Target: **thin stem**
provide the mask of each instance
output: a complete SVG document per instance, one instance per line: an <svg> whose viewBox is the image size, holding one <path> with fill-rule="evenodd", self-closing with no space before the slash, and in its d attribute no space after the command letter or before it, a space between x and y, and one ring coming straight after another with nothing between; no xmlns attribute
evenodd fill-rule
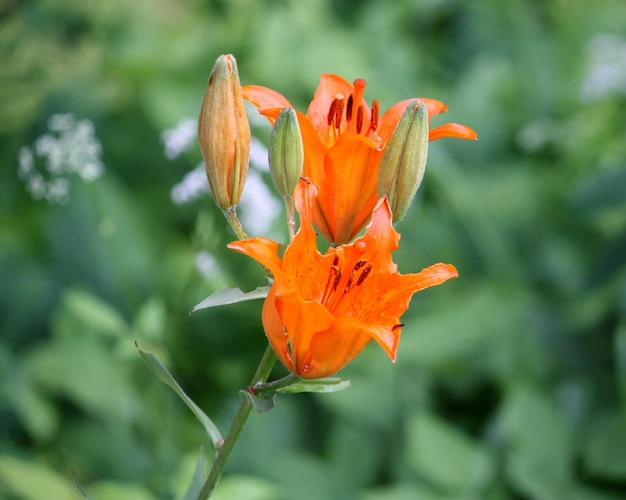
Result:
<svg viewBox="0 0 626 500"><path fill-rule="evenodd" d="M248 239L248 237L236 214L236 210L235 206L222 210L225 216L231 227L239 240L243 240Z"/></svg>
<svg viewBox="0 0 626 500"><path fill-rule="evenodd" d="M219 450L215 461L208 476L196 500L204 500L208 499L218 482L221 476L227 461L250 413L252 408L252 404L249 398L244 397L222 446ZM255 385L264 383L267 379L277 359L272 347L268 345L265 351L257 369L251 381L250 386L254 387Z"/></svg>
<svg viewBox="0 0 626 500"><path fill-rule="evenodd" d="M293 197L289 196L285 196L284 198L286 210L287 221L287 225L289 233L289 238L291 242L294 239L296 231L295 226L295 209L294 204Z"/></svg>
<svg viewBox="0 0 626 500"><path fill-rule="evenodd" d="M289 374L289 375L271 382L263 383L258 383L252 386L251 387L255 394L261 394L265 392L275 391L282 388L286 387L303 379L297 375L293 374Z"/></svg>

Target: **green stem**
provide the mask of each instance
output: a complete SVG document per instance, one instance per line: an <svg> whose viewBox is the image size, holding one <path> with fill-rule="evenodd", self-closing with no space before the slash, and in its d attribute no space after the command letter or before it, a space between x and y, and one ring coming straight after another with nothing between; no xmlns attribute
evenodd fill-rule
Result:
<svg viewBox="0 0 626 500"><path fill-rule="evenodd" d="M236 210L235 206L222 210L225 216L231 227L239 240L243 240L248 239L248 237L236 214Z"/></svg>
<svg viewBox="0 0 626 500"><path fill-rule="evenodd" d="M293 197L289 196L285 196L284 198L286 210L287 221L287 225L289 233L289 238L291 242L294 239L296 231L295 226L295 208L294 204Z"/></svg>
<svg viewBox="0 0 626 500"><path fill-rule="evenodd" d="M267 392L275 391L282 388L290 385L303 379L297 375L293 374L290 374L282 378L266 383L258 383L252 386L251 387L255 394L261 394Z"/></svg>
<svg viewBox="0 0 626 500"><path fill-rule="evenodd" d="M229 457L235 444L252 409L252 403L248 397L244 397L226 437L218 452L216 459L212 467L208 477L198 495L197 500L205 500L209 498L220 478ZM264 383L267 379L277 359L272 347L268 345L250 384L251 387Z"/></svg>

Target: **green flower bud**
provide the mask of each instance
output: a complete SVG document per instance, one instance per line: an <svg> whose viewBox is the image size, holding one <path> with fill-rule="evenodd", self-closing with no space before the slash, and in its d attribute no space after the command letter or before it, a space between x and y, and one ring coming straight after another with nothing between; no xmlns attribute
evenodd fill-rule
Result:
<svg viewBox="0 0 626 500"><path fill-rule="evenodd" d="M217 205L224 210L236 206L242 193L248 170L250 149L250 128L244 104L236 60L233 55L222 55L217 60L209 77L198 121L198 135L200 147L204 160L210 191Z"/></svg>
<svg viewBox="0 0 626 500"><path fill-rule="evenodd" d="M418 100L414 100L408 106L397 124L381 158L378 182L378 196L387 196L393 215L393 221L397 222L404 216L422 181L424 175L427 158L429 135L428 111L425 105Z"/></svg>
<svg viewBox="0 0 626 500"><path fill-rule="evenodd" d="M279 114L272 131L269 143L269 163L271 176L276 188L284 198L291 197L302 173L304 161L304 151L301 133L295 110L291 108L285 108Z"/></svg>

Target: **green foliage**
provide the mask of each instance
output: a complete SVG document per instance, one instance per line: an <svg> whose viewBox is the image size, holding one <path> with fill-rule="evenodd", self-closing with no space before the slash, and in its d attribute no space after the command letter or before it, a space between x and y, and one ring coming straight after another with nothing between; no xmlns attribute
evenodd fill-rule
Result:
<svg viewBox="0 0 626 500"><path fill-rule="evenodd" d="M96 2L43 0L36 2L5 2L0 9L0 258L0 497L81 499L70 473L93 500L194 498L214 458L210 448L197 454L207 434L185 405L147 369L134 343L158 357L184 391L224 435L266 345L260 322L261 302L220 299L231 304L188 314L193 306L224 286L248 291L266 283L262 269L225 247L234 237L207 195L180 205L172 202L169 191L201 160L196 144L172 160L165 157L161 134L184 118L197 116L209 72L218 54L235 54L243 83L275 87L304 112L322 71L367 79L366 100L379 99L383 110L401 99L423 96L444 100L450 111L433 119L433 126L449 121L468 124L480 134L477 143L448 140L432 142L423 184L398 229L403 235L396 259L401 272L414 272L437 261L454 263L460 279L415 295L408 313L395 365L373 344L339 375L352 386L336 394L279 394L272 412L251 415L214 497L218 499L335 498L449 500L461 498L563 500L618 500L626 489L626 215L625 68L613 60L610 66L622 79L612 87L609 73L598 73L598 50L612 42L618 55L626 40L626 5L623 1L433 0L368 1L318 0ZM17 173L20 148L34 145L55 112L90 120L101 143L105 173L91 184L71 177L68 203L56 206L31 197ZM267 233L287 235L280 215ZM253 132L266 142L270 133L257 121ZM286 375L278 366L272 379ZM259 174L270 187L269 173Z"/></svg>

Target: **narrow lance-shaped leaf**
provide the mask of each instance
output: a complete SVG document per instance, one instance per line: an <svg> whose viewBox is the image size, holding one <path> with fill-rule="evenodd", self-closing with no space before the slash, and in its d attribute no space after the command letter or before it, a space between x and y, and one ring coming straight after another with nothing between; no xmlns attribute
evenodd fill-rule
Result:
<svg viewBox="0 0 626 500"><path fill-rule="evenodd" d="M238 288L231 289L231 288L224 287L215 292L193 307L189 314L192 314L199 310L219 306L263 298L267 296L269 289L269 285L261 286L250 292L244 292Z"/></svg>
<svg viewBox="0 0 626 500"><path fill-rule="evenodd" d="M196 500L202 488L204 480L204 461L203 454L204 450L201 445L199 455L193 475L187 490L184 495L183 500Z"/></svg>
<svg viewBox="0 0 626 500"><path fill-rule="evenodd" d="M151 352L143 350L136 344L138 351L150 369L158 378L172 389L188 407L204 427L209 437L214 449L217 450L223 441L223 439L218 429L212 421L186 394L173 377L157 357Z"/></svg>

